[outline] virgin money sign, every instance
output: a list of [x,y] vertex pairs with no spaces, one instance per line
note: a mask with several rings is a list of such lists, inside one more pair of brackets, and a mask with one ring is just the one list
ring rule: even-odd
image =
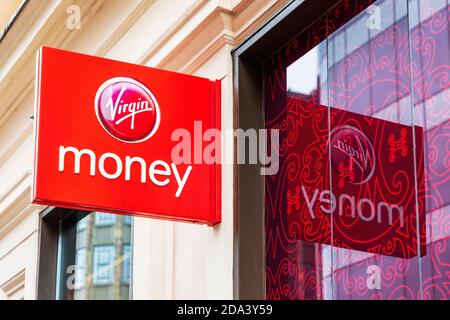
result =
[[[423,128],[413,127],[320,105],[303,109],[320,116],[310,116],[311,121],[303,121],[299,130],[301,137],[289,152],[296,154],[301,161],[298,179],[290,178],[287,185],[288,189],[286,201],[289,230],[296,233],[299,239],[326,244],[338,247],[397,257],[410,258],[421,254],[425,254],[425,221],[423,197],[424,176],[423,172]],[[302,105],[308,102],[297,100],[298,104]]]
[[[33,203],[78,209],[104,211],[122,214],[162,218],[214,225],[220,221],[221,168],[219,163],[189,163],[172,160],[172,149],[178,143],[171,140],[174,131],[180,128],[194,136],[202,133],[194,132],[194,123],[201,123],[203,130],[220,129],[220,82],[96,57],[44,47],[38,53],[37,91],[35,117],[35,162],[32,197]],[[220,148],[220,141],[215,141],[216,147]]]

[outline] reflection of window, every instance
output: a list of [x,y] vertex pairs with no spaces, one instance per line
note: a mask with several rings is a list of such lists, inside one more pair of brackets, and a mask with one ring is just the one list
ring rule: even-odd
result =
[[132,219],[132,217],[130,216],[124,216],[124,224],[127,225],[131,225]]
[[93,285],[99,285],[108,284],[112,283],[114,274],[114,267],[113,262],[115,258],[115,250],[114,246],[110,245],[104,246],[95,246],[93,254]]
[[76,257],[75,282],[75,288],[78,289],[83,288],[85,284],[86,272],[86,261],[87,249],[83,248],[81,249],[76,250]]
[[96,214],[95,212],[95,225],[98,226],[106,226],[114,224],[116,220],[116,216],[114,214],[110,214],[102,213],[97,212]]
[[[95,299],[128,299],[130,292],[129,282],[131,281],[132,273],[131,258],[126,258],[132,255],[131,237],[130,226],[124,225],[122,216],[92,212],[69,210],[58,208],[49,208],[45,213],[45,217],[41,221],[50,232],[41,235],[42,248],[49,248],[49,252],[45,250],[45,254],[39,261],[40,274],[38,296],[43,299],[65,299],[72,300]],[[53,276],[48,277],[48,271],[53,268],[56,263],[58,273]],[[116,259],[123,255],[129,254],[120,260]]]
[[129,284],[130,276],[130,264],[131,258],[130,245],[124,245],[123,248],[123,252],[122,271],[122,283],[127,284]]
[[84,218],[80,220],[77,224],[77,231],[82,231],[86,229],[87,225],[87,217],[84,217]]

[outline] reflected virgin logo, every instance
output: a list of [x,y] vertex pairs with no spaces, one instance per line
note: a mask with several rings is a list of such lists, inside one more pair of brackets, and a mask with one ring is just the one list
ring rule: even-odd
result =
[[339,172],[344,174],[349,177],[349,182],[355,184],[363,184],[370,180],[374,173],[375,169],[375,152],[372,144],[369,138],[361,131],[355,127],[347,125],[334,128],[331,132],[331,145],[332,147],[331,158],[333,165]]
[[98,120],[104,129],[115,138],[125,142],[132,143],[142,142],[148,139],[155,134],[159,126],[160,120],[160,110],[156,99],[149,89],[141,83],[133,79],[124,77],[116,77],[104,82],[97,91],[95,99],[95,109]]

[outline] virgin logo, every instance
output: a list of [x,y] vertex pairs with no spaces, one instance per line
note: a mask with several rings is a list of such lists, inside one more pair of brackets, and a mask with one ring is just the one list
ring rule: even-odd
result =
[[124,77],[116,77],[104,82],[97,91],[95,99],[95,109],[98,120],[104,129],[112,136],[122,141],[130,143],[135,143],[145,141],[155,134],[158,128],[160,121],[160,110],[156,99],[149,89],[141,83],[133,79]]
[[331,159],[334,167],[341,173],[346,172],[350,182],[356,184],[362,184],[370,180],[375,170],[375,152],[372,144],[369,138],[361,131],[355,127],[347,125],[334,128],[331,132],[331,148],[332,146]]

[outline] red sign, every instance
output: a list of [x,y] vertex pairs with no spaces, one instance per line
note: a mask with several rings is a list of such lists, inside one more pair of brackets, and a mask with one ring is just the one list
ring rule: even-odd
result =
[[[321,117],[310,117],[313,121],[303,121],[302,126],[302,137],[293,148],[295,152],[314,164],[307,163],[301,164],[313,169],[288,182],[287,205],[289,230],[295,230],[299,239],[333,245],[338,247],[404,258],[411,258],[419,254],[417,233],[420,234],[420,254],[424,255],[426,251],[425,240],[425,217],[423,205],[416,211],[416,200],[422,196],[415,193],[416,181],[418,186],[423,185],[423,128],[409,126],[320,105],[309,106],[309,110],[326,115]],[[394,186],[389,190],[381,188],[383,180]],[[416,149],[414,154],[413,139],[415,139]],[[297,99],[300,105],[308,103]],[[330,112],[330,123],[328,123],[328,112]]]
[[161,218],[213,225],[221,221],[221,168],[219,163],[180,163],[172,161],[171,150],[178,143],[171,140],[172,134],[176,129],[185,129],[194,136],[194,123],[201,122],[203,129],[220,129],[220,82],[172,72],[44,47],[38,53],[37,90],[35,120],[35,162],[32,198],[33,203],[78,209],[104,211],[122,214]]

